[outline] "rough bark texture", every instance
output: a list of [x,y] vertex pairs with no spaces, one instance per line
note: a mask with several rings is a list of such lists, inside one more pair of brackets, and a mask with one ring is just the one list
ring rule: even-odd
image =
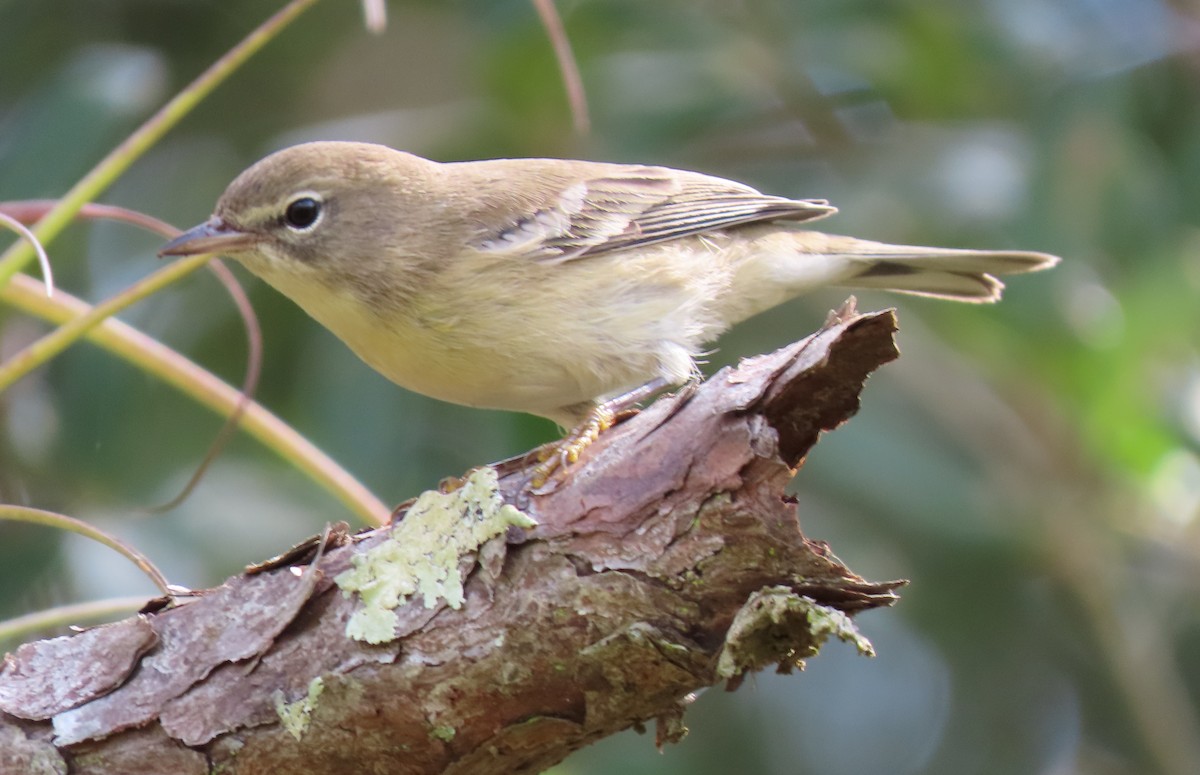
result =
[[532,529],[512,529],[458,560],[466,596],[457,610],[440,599],[428,608],[419,596],[396,609],[395,640],[373,646],[346,637],[347,623],[363,601],[340,591],[332,580],[360,555],[389,538],[387,529],[351,537],[335,531],[319,556],[311,545],[204,594],[198,600],[69,637],[28,644],[7,656],[0,674],[0,773],[473,773],[538,772],[592,741],[655,720],[659,745],[682,735],[682,712],[691,691],[723,681],[735,688],[743,673],[775,665],[784,670],[811,655],[830,634],[866,645],[843,614],[893,603],[896,583],[868,583],[840,564],[824,545],[801,535],[794,502],[783,490],[818,437],[855,413],[862,383],[871,370],[895,357],[893,314],[884,312],[836,320],[811,338],[721,372],[693,391],[666,398],[606,433],[550,492],[528,495],[517,464],[500,465],[500,492],[538,522]]

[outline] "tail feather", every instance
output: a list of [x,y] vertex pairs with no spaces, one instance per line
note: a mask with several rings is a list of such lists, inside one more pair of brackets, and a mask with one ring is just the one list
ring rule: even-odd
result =
[[891,245],[831,235],[826,250],[850,259],[852,266],[861,267],[839,284],[970,302],[993,302],[1000,299],[1004,284],[994,275],[1027,273],[1050,268],[1060,261],[1056,256],[1038,252],[970,250]]
[[1012,274],[1034,272],[1049,268],[1057,264],[1059,260],[1056,256],[1037,252],[933,248],[902,246],[894,246],[867,242],[860,249],[848,252],[848,256],[861,259],[903,263],[933,269],[974,272],[981,270],[997,274]]
[[1060,259],[1045,253],[932,248],[886,244],[815,231],[784,231],[762,226],[759,238],[747,247],[736,267],[732,293],[724,295],[718,317],[728,323],[742,320],[813,289],[831,286],[882,290],[966,302],[983,303],[999,301],[1005,286],[996,275],[1032,272],[1053,267]]
[[981,272],[959,272],[931,269],[887,261],[868,265],[866,271],[847,280],[845,284],[856,288],[885,290],[914,295],[969,302],[986,303],[998,301],[1005,286],[1003,282],[990,274]]

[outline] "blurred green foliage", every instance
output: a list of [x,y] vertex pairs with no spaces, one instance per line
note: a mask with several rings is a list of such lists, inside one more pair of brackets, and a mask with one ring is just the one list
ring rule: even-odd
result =
[[[527,0],[394,1],[386,33],[369,36],[353,3],[319,3],[127,173],[104,199],[187,226],[204,219],[226,182],[266,152],[305,139],[371,139],[438,159],[558,155],[665,164],[721,174],[782,195],[827,197],[843,210],[825,228],[893,242],[1048,250],[1067,259],[1052,273],[1015,279],[1003,304],[983,309],[867,294],[860,307],[899,306],[903,358],[871,379],[859,417],[822,441],[794,482],[804,529],[868,577],[913,579],[898,608],[861,617],[881,656],[867,662],[834,645],[799,677],[759,676],[734,694],[706,693],[687,716],[693,735],[658,756],[650,739],[628,733],[585,750],[555,770],[562,775],[597,773],[1131,773],[1200,771],[1200,531],[1200,59],[1193,43],[1197,9],[1182,0],[658,0],[572,0],[559,3],[589,92],[593,133],[575,137],[550,46]],[[188,503],[163,519],[137,519],[137,509],[172,496],[198,462],[220,421],[153,381],[84,344],[0,396],[0,500],[63,511],[109,528],[152,556],[174,582],[204,587],[345,514],[317,490],[245,438],[232,444]],[[194,0],[0,0],[0,199],[57,196],[182,85],[277,7],[277,0],[219,3]],[[246,276],[266,334],[262,400],[390,501],[398,501],[472,465],[522,451],[555,433],[543,420],[452,407],[393,388],[283,298]],[[0,617],[69,600],[149,591],[146,582],[106,551],[42,530],[0,524]],[[237,384],[246,354],[239,322],[216,283],[200,275],[125,317]],[[72,227],[51,249],[61,286],[93,301],[153,270],[156,239],[116,224]],[[711,367],[798,339],[843,298],[833,290],[770,312],[728,334]],[[44,328],[0,309],[0,354],[12,353]]]

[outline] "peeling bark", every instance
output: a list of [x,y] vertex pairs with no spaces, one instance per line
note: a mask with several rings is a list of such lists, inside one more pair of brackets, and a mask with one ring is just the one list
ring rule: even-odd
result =
[[682,712],[692,691],[724,681],[734,689],[746,673],[773,665],[785,671],[811,655],[832,635],[869,649],[845,615],[893,603],[898,582],[869,583],[843,566],[825,546],[800,534],[794,501],[783,492],[813,443],[854,414],[867,374],[896,356],[892,312],[844,316],[804,341],[722,371],[695,389],[665,398],[607,432],[563,478],[530,495],[520,460],[498,465],[500,493],[538,523],[528,529],[512,528],[457,562],[466,597],[457,610],[440,598],[428,609],[419,596],[395,609],[395,639],[373,646],[346,637],[346,624],[363,601],[338,589],[333,579],[389,537],[386,528],[351,537],[335,530],[321,554],[308,545],[209,591],[197,600],[78,635],[27,644],[6,657],[0,673],[0,773],[274,773],[278,772],[503,773],[540,771],[586,744],[623,729],[655,721],[659,746],[683,736]]

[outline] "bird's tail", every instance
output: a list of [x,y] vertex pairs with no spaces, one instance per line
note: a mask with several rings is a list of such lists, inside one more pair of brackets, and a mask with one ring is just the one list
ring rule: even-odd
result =
[[814,232],[795,233],[795,244],[800,244],[802,253],[818,254],[831,264],[830,269],[839,276],[829,278],[831,284],[854,288],[875,289],[974,303],[994,302],[1000,299],[1004,284],[995,276],[1032,272],[1050,268],[1060,261],[1056,256],[1037,252],[954,249],[894,245]]
[[744,253],[745,259],[737,263],[732,292],[724,296],[718,318],[727,324],[743,320],[796,296],[821,287],[836,286],[858,289],[878,289],[965,302],[984,303],[999,301],[1004,285],[996,276],[1032,272],[1050,268],[1060,261],[1056,256],[1036,252],[952,249],[894,245],[812,231],[774,231],[763,234]]
[[985,303],[999,301],[1005,284],[996,275],[1024,273],[1042,270],[1053,266],[1060,260],[1055,256],[1035,252],[967,250],[898,246],[860,242],[861,251],[848,255],[860,269],[843,283],[849,287],[879,289],[966,302]]

